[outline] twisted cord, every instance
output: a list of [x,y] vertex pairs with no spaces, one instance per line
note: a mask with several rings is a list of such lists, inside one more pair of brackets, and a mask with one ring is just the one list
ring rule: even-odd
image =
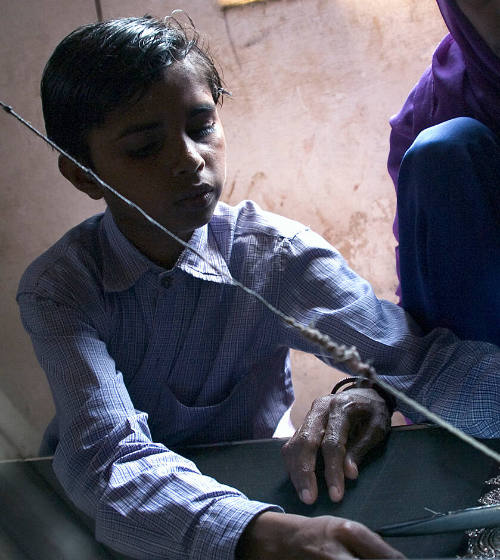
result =
[[128,205],[140,213],[145,219],[192,252],[201,260],[208,265],[219,275],[228,279],[231,284],[239,288],[261,302],[264,306],[307,339],[321,347],[332,359],[334,363],[343,363],[355,374],[361,376],[380,387],[430,420],[489,457],[500,463],[500,454],[457,428],[403,393],[382,380],[376,373],[375,368],[367,362],[363,362],[356,348],[336,343],[329,336],[314,328],[302,324],[292,317],[287,315],[271,304],[257,292],[238,281],[230,273],[226,273],[213,263],[209,262],[203,255],[182,239],[159,223],[136,204],[121,194],[103,180],[92,170],[82,164],[22,117],[10,106],[0,100],[0,105],[7,113],[15,118],[58,152],[72,162],[102,187],[112,193]]

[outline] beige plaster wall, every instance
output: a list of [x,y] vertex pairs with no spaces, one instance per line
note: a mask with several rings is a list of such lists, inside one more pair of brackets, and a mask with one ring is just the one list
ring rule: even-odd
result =
[[[222,113],[229,145],[228,178],[224,199],[232,204],[249,197],[265,207],[308,224],[340,249],[353,267],[371,281],[380,296],[393,300],[395,282],[391,226],[395,203],[394,191],[385,170],[389,116],[397,110],[429,60],[433,49],[445,31],[434,0],[277,0],[221,11],[214,0],[101,0],[104,18],[149,13],[166,16],[174,8],[184,7],[207,37],[234,97],[225,101]],[[35,454],[43,430],[53,411],[49,390],[19,320],[14,297],[18,281],[27,264],[74,224],[102,208],[73,189],[58,174],[55,154],[2,112],[0,116],[0,246],[2,286],[0,336],[0,458]],[[94,0],[18,0],[4,3],[0,25],[0,98],[14,107],[37,126],[43,126],[37,87],[44,63],[60,39],[78,25],[97,20]],[[319,362],[295,354],[294,361],[298,400],[294,418],[300,419],[310,398],[329,388],[336,373],[326,372]]]

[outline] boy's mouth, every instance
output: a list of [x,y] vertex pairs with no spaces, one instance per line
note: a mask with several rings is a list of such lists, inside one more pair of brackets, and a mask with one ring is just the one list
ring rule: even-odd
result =
[[199,208],[208,207],[213,201],[215,194],[213,189],[205,185],[201,190],[196,191],[183,197],[182,199],[178,201],[178,204],[184,206],[189,206]]

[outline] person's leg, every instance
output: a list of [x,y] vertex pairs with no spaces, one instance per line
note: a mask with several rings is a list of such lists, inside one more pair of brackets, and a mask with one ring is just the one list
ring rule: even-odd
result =
[[398,207],[402,304],[425,330],[438,326],[450,328],[461,338],[491,341],[500,346],[500,140],[488,128],[473,119],[462,117],[429,128],[420,134],[405,155],[401,167],[398,184]]

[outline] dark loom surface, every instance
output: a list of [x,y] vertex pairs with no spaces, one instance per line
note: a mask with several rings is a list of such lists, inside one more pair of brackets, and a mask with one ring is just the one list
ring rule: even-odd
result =
[[[431,515],[429,511],[444,512],[475,506],[482,493],[484,481],[498,473],[499,466],[492,460],[441,429],[433,427],[393,428],[386,444],[371,452],[361,467],[359,479],[353,482],[348,481],[345,499],[338,505],[329,501],[324,482],[320,479],[320,496],[316,504],[308,507],[299,501],[284,469],[280,453],[283,440],[252,441],[188,448],[179,451],[193,460],[202,472],[241,490],[250,498],[281,505],[287,512],[313,516],[329,514],[354,519],[374,529],[391,524]],[[0,464],[0,559],[61,559],[82,560],[121,559],[125,557],[111,551],[93,540],[93,522],[70,504],[54,477],[50,459],[29,461],[11,461]],[[439,535],[387,538],[390,543],[411,558],[451,558],[460,553],[465,542],[463,532]],[[500,451],[500,439],[485,442],[492,448]]]
[[[393,429],[386,444],[369,454],[362,466],[357,482],[347,481],[345,497],[339,505],[330,502],[323,478],[319,477],[319,498],[313,506],[303,505],[296,496],[283,466],[279,450],[284,441],[248,442],[233,449],[229,446],[191,450],[187,453],[196,463],[202,472],[245,492],[250,498],[280,504],[286,512],[310,516],[332,515],[353,519],[363,523],[374,530],[384,525],[431,516],[430,510],[441,513],[478,505],[477,500],[482,495],[483,482],[498,472],[498,466],[490,459],[442,429],[414,427]],[[411,558],[453,557],[462,550],[465,540],[462,532],[439,535],[385,538],[389,543]],[[496,450],[500,450],[500,440],[485,442]]]

